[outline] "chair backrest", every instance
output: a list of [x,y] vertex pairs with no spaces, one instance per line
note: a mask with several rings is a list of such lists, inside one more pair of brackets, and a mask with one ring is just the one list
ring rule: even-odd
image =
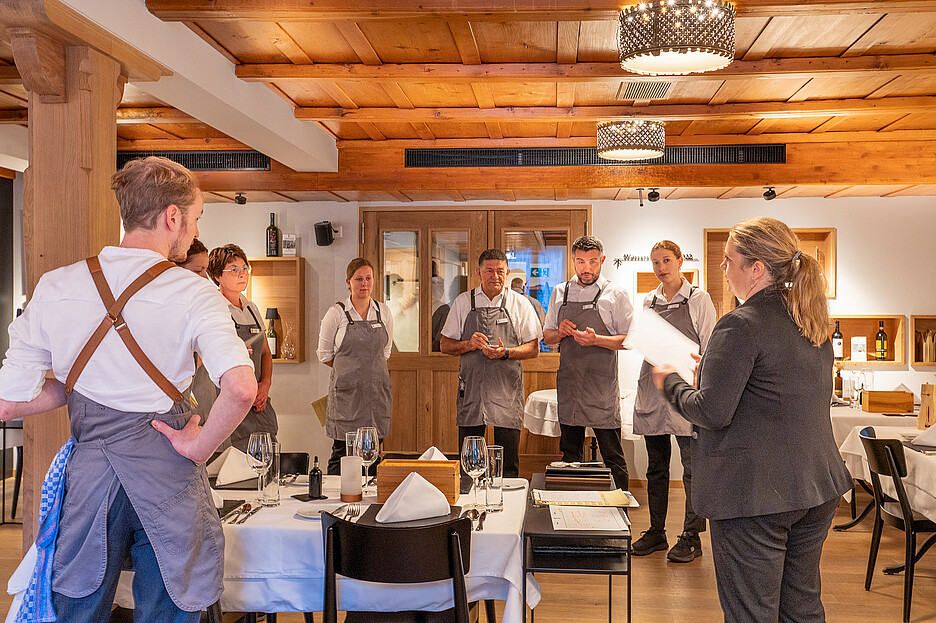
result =
[[325,540],[325,580],[324,613],[326,622],[335,620],[329,615],[337,611],[335,574],[359,580],[382,583],[418,583],[452,579],[457,621],[467,621],[467,599],[464,575],[469,571],[470,557],[471,521],[467,518],[454,519],[423,527],[397,527],[365,525],[346,521],[328,513],[322,513],[323,536]]
[[300,452],[283,452],[280,456],[280,475],[295,474],[308,474],[310,467],[310,458],[308,453]]
[[902,443],[896,439],[876,438],[874,428],[869,426],[864,428],[858,433],[864,448],[872,478],[872,486],[878,507],[886,512],[884,502],[893,502],[893,499],[886,497],[881,487],[880,476],[886,476],[892,478],[903,520],[908,527],[913,519],[913,514],[902,480],[907,474],[906,460]]

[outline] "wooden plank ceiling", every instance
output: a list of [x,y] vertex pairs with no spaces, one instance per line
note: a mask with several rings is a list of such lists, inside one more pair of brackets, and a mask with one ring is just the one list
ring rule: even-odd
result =
[[[766,184],[777,186],[778,197],[936,195],[936,164],[932,147],[936,126],[936,2],[919,0],[830,1],[742,0],[737,3],[735,62],[722,71],[690,76],[644,77],[624,72],[618,64],[616,42],[618,4],[600,0],[515,0],[385,0],[379,4],[332,0],[146,0],[149,11],[165,21],[181,21],[234,64],[237,78],[265,83],[294,107],[296,117],[322,126],[339,141],[338,174],[296,173],[277,165],[269,174],[203,174],[203,183],[215,200],[231,200],[236,189],[279,200],[424,200],[622,199],[636,197],[633,187],[660,187],[665,198],[760,196]],[[417,171],[402,167],[403,149],[420,147],[594,146],[597,121],[642,116],[666,121],[667,144],[787,143],[787,164],[756,167],[742,165],[468,169]],[[119,115],[119,144],[126,149],[238,147],[239,143],[129,87]],[[11,69],[0,64],[0,119],[22,112],[26,95]],[[622,99],[628,83],[669,82],[666,98],[655,100]],[[9,46],[0,41],[0,63],[12,63]]]

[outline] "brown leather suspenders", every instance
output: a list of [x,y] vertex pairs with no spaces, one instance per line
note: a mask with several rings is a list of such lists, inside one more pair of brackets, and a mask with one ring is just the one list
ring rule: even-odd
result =
[[113,327],[121,338],[133,357],[146,373],[160,388],[168,396],[177,404],[183,402],[183,397],[173,384],[159,371],[142,350],[132,335],[121,315],[122,310],[130,298],[143,287],[164,272],[176,265],[168,261],[162,261],[147,270],[132,282],[115,301],[114,297],[105,279],[97,255],[86,260],[96,287],[107,311],[106,315],[80,352],[66,379],[65,392],[70,395],[79,376],[108,331]]

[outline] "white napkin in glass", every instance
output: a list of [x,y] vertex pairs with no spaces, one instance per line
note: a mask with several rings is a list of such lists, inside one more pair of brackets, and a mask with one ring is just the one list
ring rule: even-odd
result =
[[440,490],[416,472],[411,472],[388,498],[375,518],[377,522],[386,523],[408,521],[440,516],[449,514],[451,509],[447,498]]
[[447,460],[447,458],[436,446],[432,446],[424,452],[417,460]]
[[213,462],[207,468],[208,474],[213,476],[213,472],[217,474],[217,479],[216,484],[219,486],[255,478],[257,474],[249,465],[245,454],[236,448],[230,446]]

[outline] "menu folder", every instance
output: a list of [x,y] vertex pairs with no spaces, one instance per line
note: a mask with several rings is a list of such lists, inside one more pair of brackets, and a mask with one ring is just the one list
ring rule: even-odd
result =
[[534,489],[532,492],[534,504],[541,505],[584,506],[607,507],[638,507],[639,503],[630,492],[619,489],[612,491],[558,491]]

